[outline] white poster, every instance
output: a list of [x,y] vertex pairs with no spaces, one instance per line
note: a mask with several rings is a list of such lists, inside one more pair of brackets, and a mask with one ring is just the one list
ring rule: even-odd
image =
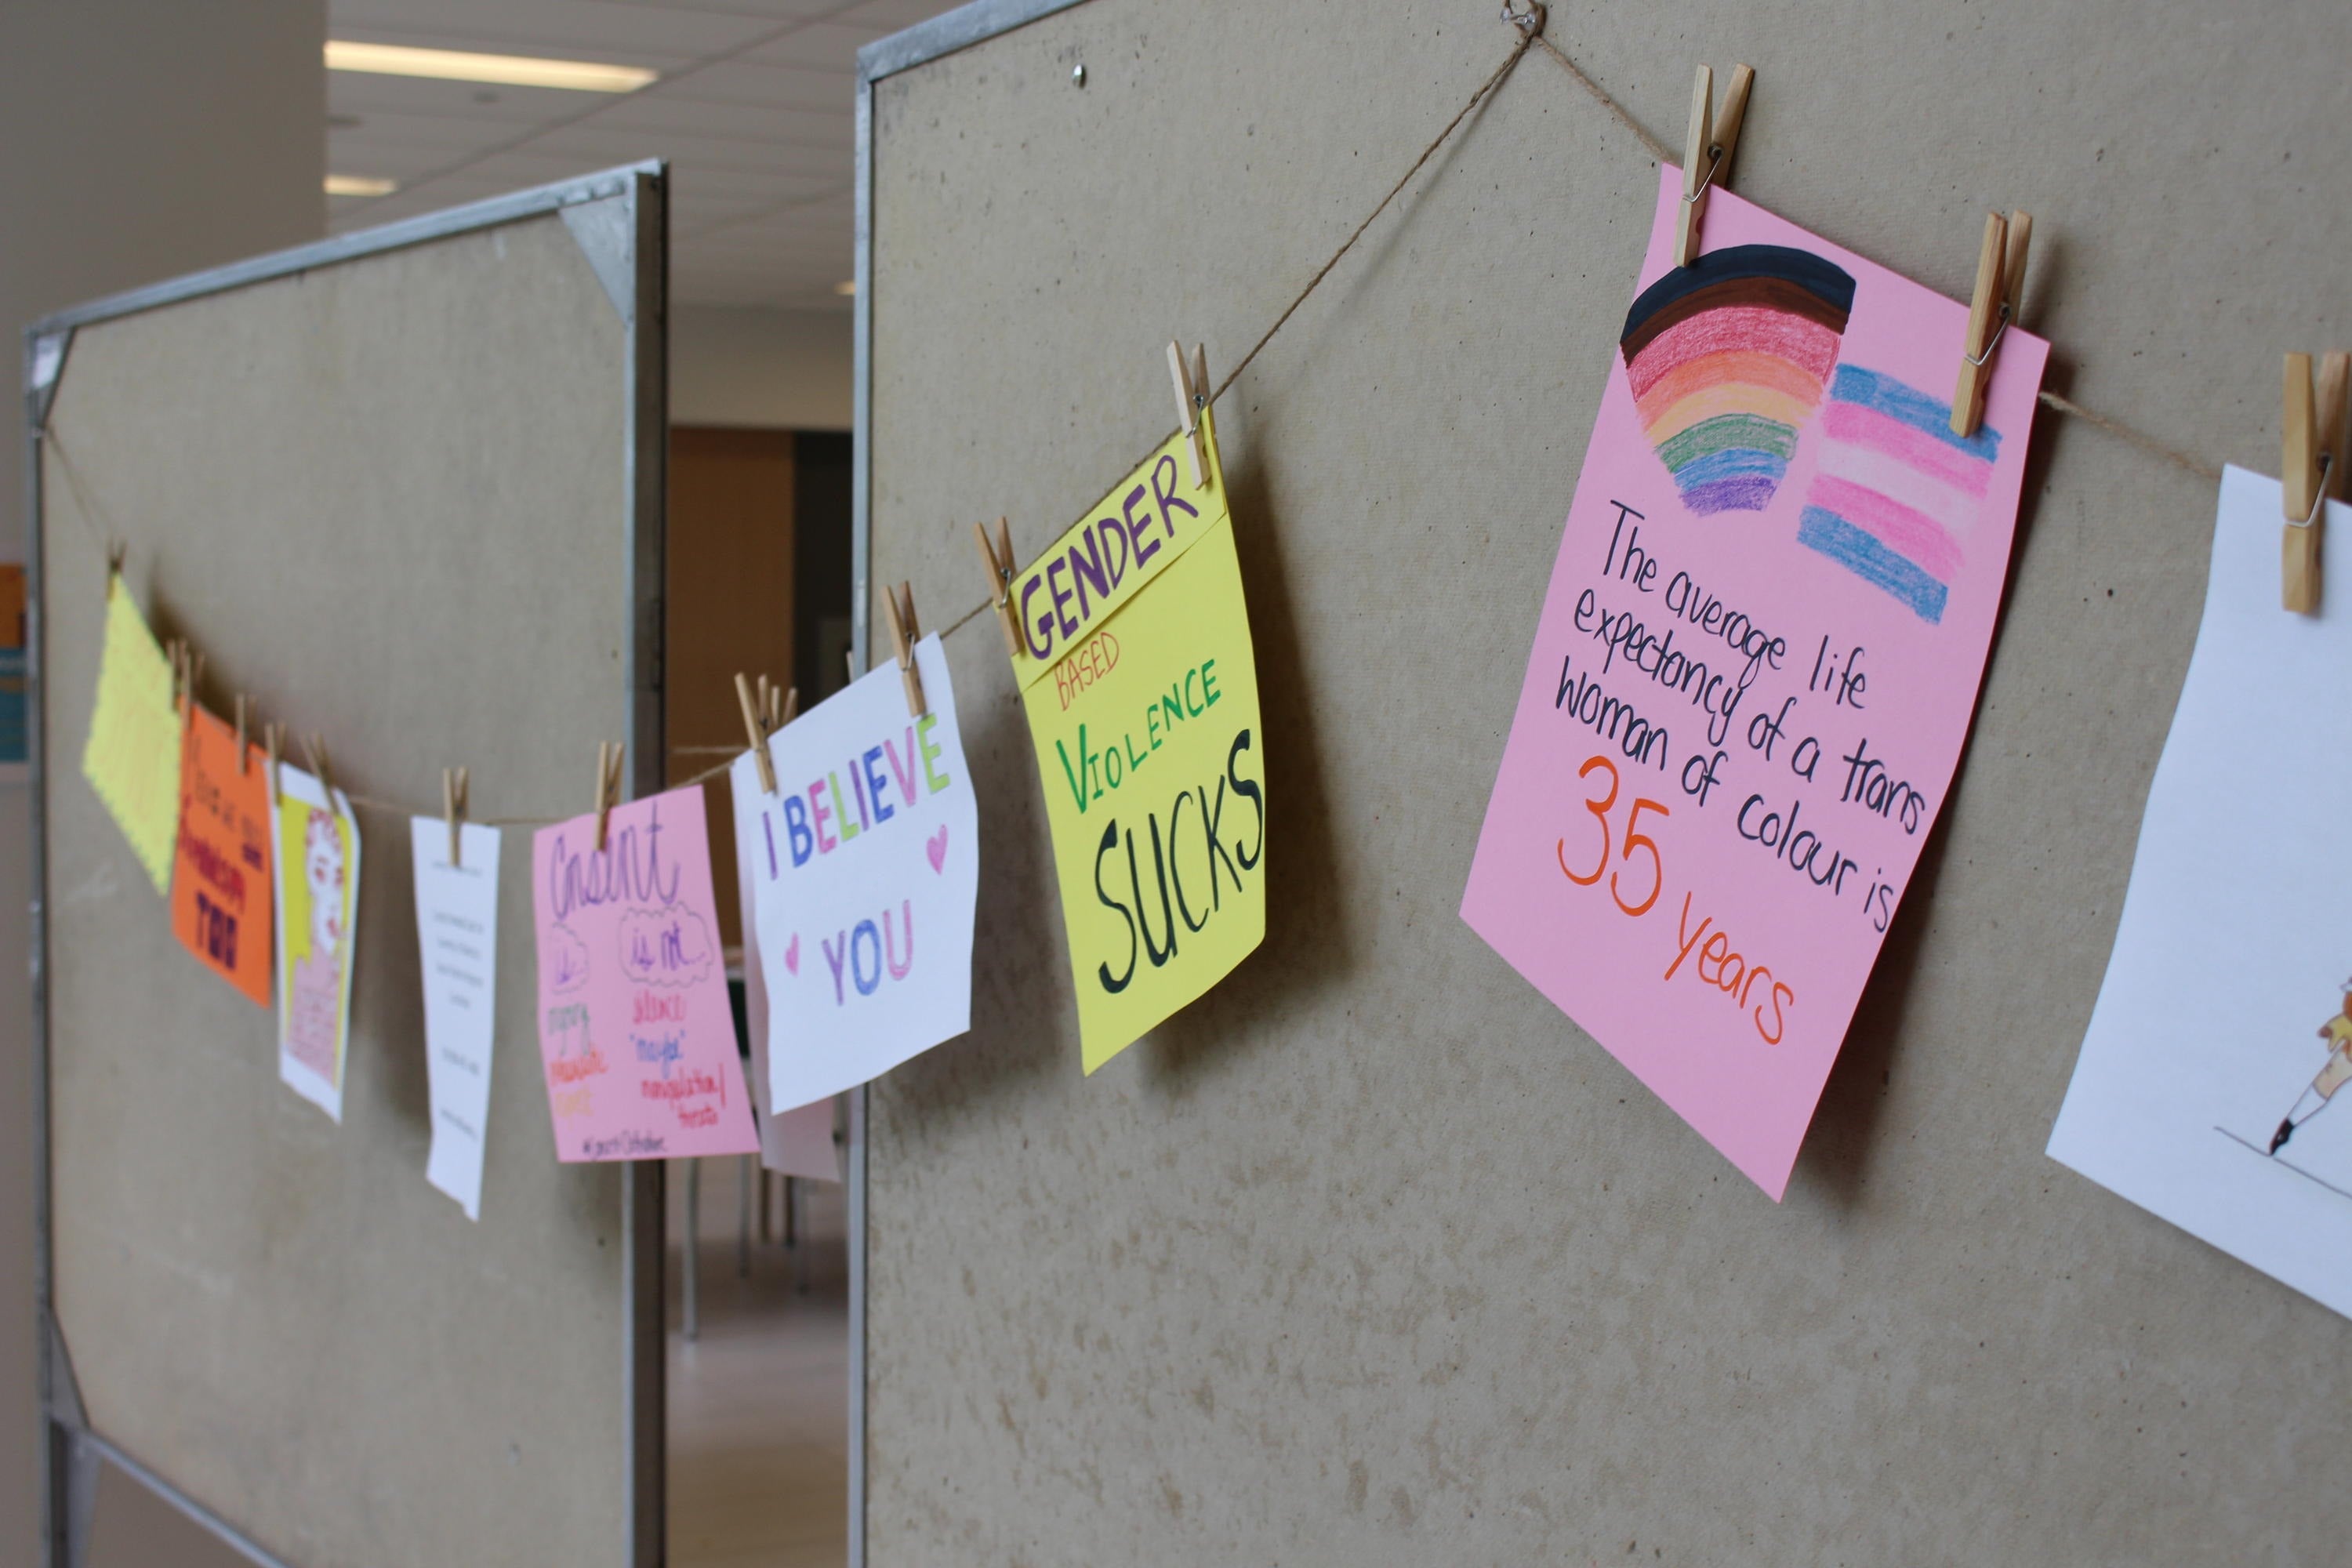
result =
[[281,763],[270,807],[276,923],[276,965],[280,1080],[341,1123],[346,1073],[361,849],[360,834],[347,797],[338,789],[331,800],[316,777],[290,764]]
[[751,858],[752,845],[762,837],[758,799],[763,790],[753,754],[746,751],[730,770],[737,870],[743,948],[742,971],[753,1101],[758,1116],[762,1166],[782,1174],[835,1181],[843,1179],[840,1159],[834,1139],[834,1102],[828,1100],[776,1111],[768,1072],[769,1005],[757,935],[757,900]]
[[411,826],[425,1010],[431,1126],[427,1181],[460,1204],[469,1219],[478,1221],[494,1039],[499,832],[472,824],[460,825],[459,864],[449,862],[450,837],[446,818],[414,817]]
[[2053,1158],[2340,1312],[2352,1314],[2352,1094],[2338,1093],[2352,1078],[2352,905],[2343,891],[2352,858],[2352,508],[2331,504],[2321,613],[2307,616],[2281,608],[2282,491],[2276,481],[2231,467],[2223,478],[2206,603],[2191,667],[2152,784],[2114,951],[2049,1147]]
[[911,716],[898,669],[887,661],[770,738],[769,749],[780,793],[761,795],[745,837],[768,1005],[767,1051],[772,1108],[805,1106],[860,1084],[968,1028],[979,846],[973,787],[962,750],[952,688],[940,640],[933,635],[915,650],[928,711]]

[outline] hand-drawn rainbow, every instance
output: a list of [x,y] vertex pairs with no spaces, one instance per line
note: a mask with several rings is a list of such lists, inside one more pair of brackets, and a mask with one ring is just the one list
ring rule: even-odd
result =
[[1766,508],[1783,479],[1801,429],[1820,405],[1853,305],[1855,281],[1843,269],[1811,253],[1782,247],[1752,244],[1704,254],[1690,267],[1674,269],[1642,293],[1630,310],[1620,344],[1641,424],[1694,514]]
[[1939,623],[1971,529],[1994,472],[2000,437],[1990,426],[1965,438],[1950,432],[1948,404],[1883,374],[1849,364],[1838,366],[1826,411],[1819,465],[1801,515],[1798,540],[1887,592],[1931,625]]

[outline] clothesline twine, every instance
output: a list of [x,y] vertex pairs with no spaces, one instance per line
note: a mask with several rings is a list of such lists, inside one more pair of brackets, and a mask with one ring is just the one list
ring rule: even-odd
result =
[[[1539,47],[1662,164],[1673,163],[1675,153],[1641,125],[1625,107],[1546,37],[1507,10],[1503,18],[1521,35],[1507,57],[1420,153],[1389,191],[1309,278],[1287,305],[1210,393],[1210,404],[1223,396],[1389,206],[1477,108],[1499,89],[1531,48]],[[2221,468],[2125,423],[2044,388],[2038,395],[2041,406],[2084,422],[2197,478],[2219,484]],[[55,429],[44,429],[38,433],[56,454],[93,543],[103,552],[109,548],[99,533],[96,512]],[[693,788],[727,773],[748,747],[672,747],[672,755],[725,754],[726,759],[667,788]],[[411,816],[439,817],[439,810],[345,791],[352,805]],[[540,826],[586,814],[570,813],[562,816],[480,819],[485,826]],[[995,600],[985,598],[950,622],[940,635],[950,637],[994,607]],[[1165,434],[1127,467],[1137,467],[1170,437]]]

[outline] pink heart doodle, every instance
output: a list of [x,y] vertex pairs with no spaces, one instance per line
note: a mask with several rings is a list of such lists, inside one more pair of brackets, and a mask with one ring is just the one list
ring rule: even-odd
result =
[[796,931],[783,952],[783,962],[788,971],[796,977],[798,971],[800,953],[800,940]]
[[929,862],[936,873],[942,871],[947,848],[948,826],[944,823],[935,835],[927,840],[926,847]]

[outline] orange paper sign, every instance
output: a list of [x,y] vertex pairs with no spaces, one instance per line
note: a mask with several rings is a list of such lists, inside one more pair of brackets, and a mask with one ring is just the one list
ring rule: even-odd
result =
[[179,821],[171,888],[173,928],[180,940],[197,958],[264,1008],[271,1004],[273,922],[267,765],[261,748],[247,745],[241,767],[234,728],[199,707],[184,730]]

